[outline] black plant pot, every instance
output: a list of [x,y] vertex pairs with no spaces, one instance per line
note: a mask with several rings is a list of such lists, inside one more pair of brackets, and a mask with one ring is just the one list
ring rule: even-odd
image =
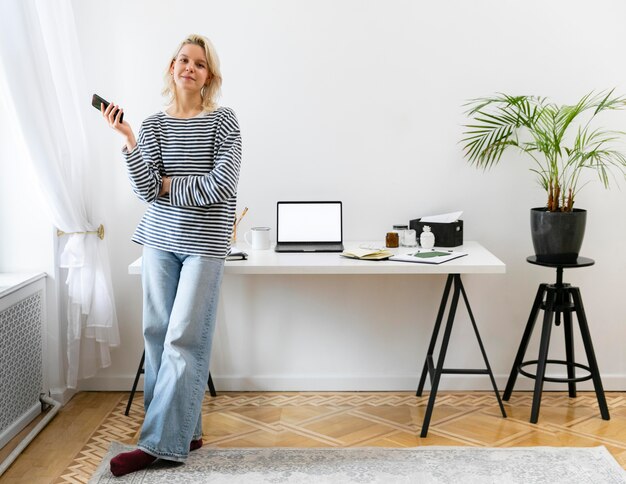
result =
[[534,248],[538,261],[557,264],[562,263],[575,263],[580,251],[584,236],[587,212],[583,209],[575,209],[571,212],[549,212],[543,207],[531,209],[531,233]]

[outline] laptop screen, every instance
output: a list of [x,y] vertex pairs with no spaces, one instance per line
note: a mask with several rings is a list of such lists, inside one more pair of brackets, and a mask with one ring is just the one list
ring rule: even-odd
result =
[[288,242],[342,242],[342,206],[341,201],[335,202],[277,202],[277,242],[281,243]]

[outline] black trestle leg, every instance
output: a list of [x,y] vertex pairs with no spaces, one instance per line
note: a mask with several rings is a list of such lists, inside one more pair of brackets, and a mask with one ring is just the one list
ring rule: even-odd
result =
[[445,328],[437,363],[432,380],[432,384],[426,411],[423,422],[420,436],[423,438],[427,436],[429,426],[441,376],[443,369],[445,358],[458,303],[460,291],[459,285],[455,282],[451,304]]
[[209,371],[208,380],[208,385],[210,394],[212,397],[216,397],[217,395],[214,384],[212,378],[211,374]]
[[485,364],[501,411],[502,417],[507,418],[506,412],[497,387],[487,356],[483,343],[481,338],[466,294],[462,282],[459,275],[458,278],[458,282],[473,327],[480,349]]
[[[499,404],[502,415],[506,418],[506,412],[502,403],[490,365],[478,329],[467,295],[463,286],[460,274],[449,274],[430,343],[426,360],[416,395],[421,396],[427,373],[430,377],[431,388],[421,430],[420,437],[426,437],[427,435],[442,374],[472,374],[489,375]],[[458,369],[444,368],[444,364],[461,293],[466,307],[487,369]],[[436,365],[432,362],[434,349],[450,295],[451,285],[455,284],[452,296]]]
[[136,390],[140,376],[144,372],[145,350],[142,354],[138,368],[131,391],[124,415],[128,416]]
[[[446,307],[453,279],[453,274],[448,275],[444,291],[438,312],[436,321],[429,345],[423,369],[416,392],[416,396],[420,397],[422,394],[427,375],[429,375],[429,363],[432,364],[432,358]],[[430,378],[432,383],[432,374]]]
[[[144,374],[145,350],[142,354],[136,375],[134,381],[124,415],[128,416],[136,391],[138,384],[139,379],[141,374]],[[211,374],[209,371],[207,385],[208,385],[210,394],[212,397],[216,397],[217,395],[212,378]]]

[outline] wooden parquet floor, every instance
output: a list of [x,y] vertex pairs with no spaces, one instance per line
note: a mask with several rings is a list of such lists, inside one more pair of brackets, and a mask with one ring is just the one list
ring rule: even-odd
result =
[[[427,439],[418,437],[428,397],[416,397],[411,392],[357,393],[256,393],[221,393],[215,398],[206,395],[203,405],[204,445],[220,447],[342,447],[365,446],[403,447],[432,445],[503,447],[516,446],[606,446],[622,467],[626,467],[626,393],[606,393],[612,420],[606,422],[600,418],[594,393],[580,392],[577,398],[571,399],[564,392],[544,392],[539,422],[535,425],[529,422],[532,393],[516,392],[505,405],[509,418],[502,419],[493,393],[483,392],[461,393],[441,392],[438,396]],[[142,395],[137,396],[128,417],[124,415],[128,394],[120,393],[114,408],[94,430],[61,474],[46,482],[63,483],[86,483],[105,455],[111,440],[136,444],[143,417]]]

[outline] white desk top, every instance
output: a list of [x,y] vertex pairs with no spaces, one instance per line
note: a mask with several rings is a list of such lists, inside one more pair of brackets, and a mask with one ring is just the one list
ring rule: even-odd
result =
[[[248,254],[248,260],[236,261],[226,261],[225,266],[225,274],[369,274],[488,274],[505,273],[506,265],[477,242],[467,241],[461,246],[452,249],[456,251],[467,252],[469,255],[437,265],[433,264],[386,261],[368,261],[349,259],[341,256],[337,253],[277,253],[272,250],[252,250],[244,244],[236,244],[239,248]],[[129,265],[128,270],[129,274],[141,274],[141,257]],[[344,242],[346,249],[358,247],[362,244],[373,244],[369,242]],[[399,248],[400,253],[411,252],[411,248]]]

